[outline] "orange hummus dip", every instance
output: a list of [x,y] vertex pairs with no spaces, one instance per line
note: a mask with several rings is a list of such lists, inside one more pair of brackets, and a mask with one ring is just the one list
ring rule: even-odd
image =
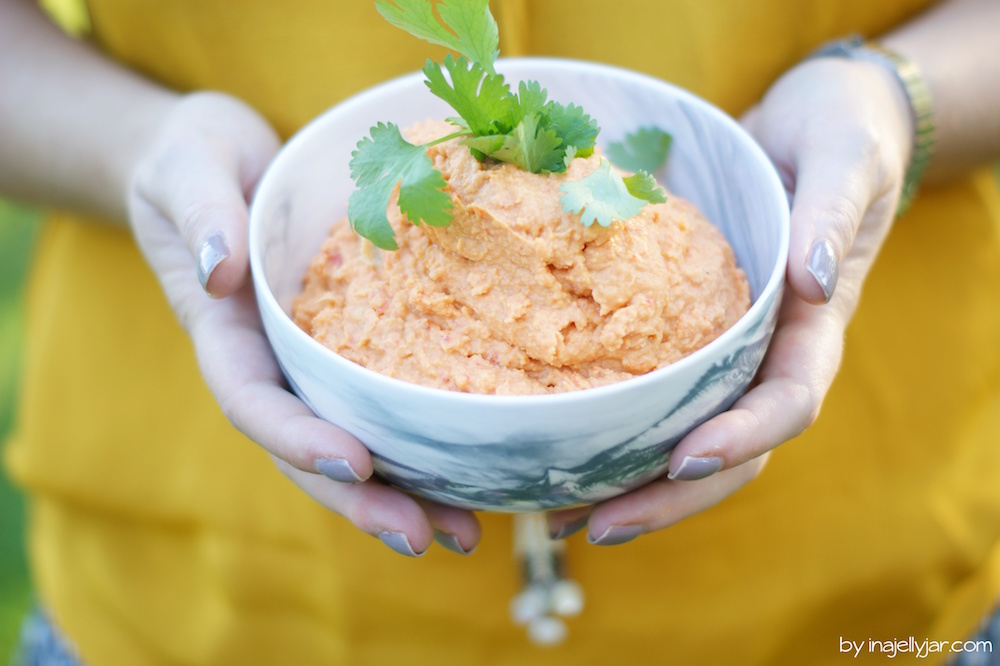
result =
[[[604,227],[584,227],[578,216],[563,212],[558,187],[567,180],[580,180],[598,167],[600,156],[574,159],[564,174],[533,174],[507,163],[478,162],[466,147],[453,140],[428,148],[428,154],[446,180],[453,205],[453,220],[447,228],[410,224],[391,201],[388,214],[400,249],[382,252],[351,230],[346,218],[335,225],[304,279],[304,289],[292,305],[295,324],[333,351],[365,367],[405,381],[443,389],[486,394],[534,394],[570,391],[613,383],[663,367],[706,345],[737,321],[749,308],[748,285],[724,237],[692,204],[672,195],[665,204],[647,205],[639,216]],[[422,143],[455,130],[446,123],[424,123],[410,130],[409,140]]]

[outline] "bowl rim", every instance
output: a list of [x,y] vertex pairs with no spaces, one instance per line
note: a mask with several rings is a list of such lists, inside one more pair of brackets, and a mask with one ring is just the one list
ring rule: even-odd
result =
[[[565,403],[605,399],[616,394],[650,388],[669,374],[682,372],[744,333],[764,317],[768,301],[783,289],[790,241],[790,209],[780,207],[778,259],[761,291],[748,310],[732,326],[706,345],[667,366],[607,385],[549,394],[486,394],[463,392],[417,384],[385,375],[354,362],[326,347],[299,328],[278,303],[264,274],[262,262],[260,206],[256,202],[270,192],[273,173],[279,170],[297,146],[311,140],[314,134],[324,130],[328,117],[349,112],[352,107],[366,105],[370,98],[380,96],[397,86],[424,80],[423,70],[417,70],[382,82],[359,92],[330,107],[306,123],[286,141],[261,175],[250,204],[248,225],[251,274],[259,307],[277,312],[277,325],[291,329],[291,335],[338,367],[369,380],[376,391],[382,389],[425,399],[444,400],[462,405],[523,407],[540,405],[552,407]],[[737,121],[710,102],[665,80],[633,70],[603,63],[580,59],[530,56],[497,59],[497,70],[504,75],[508,67],[545,67],[570,71],[608,74],[646,86],[663,87],[729,128],[743,140],[750,152],[766,169],[767,177],[777,195],[786,201],[787,195],[773,163],[757,142]]]

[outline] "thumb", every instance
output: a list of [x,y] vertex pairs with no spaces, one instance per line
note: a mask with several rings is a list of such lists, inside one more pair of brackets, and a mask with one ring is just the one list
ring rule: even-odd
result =
[[807,302],[818,304],[830,302],[836,289],[843,260],[847,257],[872,197],[871,184],[875,179],[873,171],[876,167],[867,150],[857,150],[840,145],[814,144],[796,154],[791,213],[791,227],[787,281],[796,294]]
[[249,273],[248,244],[248,200],[257,181],[278,146],[278,140],[272,129],[251,110],[236,101],[206,94],[194,100],[193,109],[181,114],[173,126],[167,129],[158,149],[137,170],[133,186],[135,193],[175,227],[193,260],[196,275],[203,289],[212,297],[226,297],[236,292],[247,280]]
[[231,165],[218,162],[198,148],[188,149],[180,148],[178,153],[167,158],[158,177],[147,179],[146,186],[139,188],[146,200],[176,227],[195,263],[196,275],[205,291],[214,297],[224,297],[233,293],[246,281],[249,269],[247,239],[248,208]]

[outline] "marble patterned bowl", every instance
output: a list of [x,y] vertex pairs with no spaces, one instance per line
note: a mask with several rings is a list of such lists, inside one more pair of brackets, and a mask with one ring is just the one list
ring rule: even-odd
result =
[[615,141],[641,126],[655,125],[674,135],[669,162],[656,177],[672,191],[694,202],[726,235],[749,281],[752,305],[748,313],[714,342],[672,365],[614,385],[545,396],[474,395],[423,387],[386,377],[356,365],[322,346],[293,324],[288,313],[311,258],[316,254],[332,223],[344,216],[352,186],[348,167],[351,151],[377,120],[402,126],[454,114],[425,88],[421,72],[401,77],[359,94],[323,113],[288,142],[264,174],[251,207],[250,242],[252,273],[265,330],[292,389],[320,416],[356,435],[371,450],[378,475],[406,491],[447,504],[473,509],[509,512],[552,509],[601,501],[639,486],[665,473],[670,449],[692,428],[730,406],[745,390],[761,362],[773,330],[783,286],[789,230],[787,195],[769,159],[733,119],[695,96],[659,80],[617,68],[578,61],[527,58],[498,61],[498,68],[513,86],[522,79],[538,80],[556,101],[581,105],[603,128],[598,142]]

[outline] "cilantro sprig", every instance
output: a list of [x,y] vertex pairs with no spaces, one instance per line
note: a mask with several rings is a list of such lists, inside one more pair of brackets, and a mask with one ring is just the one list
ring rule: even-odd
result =
[[[395,124],[380,123],[370,129],[370,135],[359,142],[350,162],[351,175],[357,186],[348,202],[348,217],[354,230],[382,249],[398,248],[386,212],[393,191],[399,183],[399,208],[412,223],[443,227],[451,221],[451,204],[444,179],[425,152],[429,146],[458,137],[478,159],[490,159],[510,163],[532,173],[563,173],[573,158],[592,155],[600,127],[579,107],[549,100],[547,91],[536,81],[520,81],[516,94],[494,66],[499,52],[498,28],[485,0],[443,0],[435,4],[427,0],[376,0],[376,8],[389,22],[415,36],[455,51],[458,57],[449,54],[439,63],[428,59],[423,69],[429,91],[447,103],[459,115],[446,119],[458,128],[453,134],[419,146],[406,142]],[[580,216],[584,224],[608,224],[636,216],[647,202],[665,202],[665,194],[648,172],[659,168],[625,162],[618,165],[637,172],[623,179],[603,157],[598,170],[580,181],[565,183],[561,186],[563,210]],[[626,155],[642,154],[642,149],[627,140],[628,146],[620,151]]]

